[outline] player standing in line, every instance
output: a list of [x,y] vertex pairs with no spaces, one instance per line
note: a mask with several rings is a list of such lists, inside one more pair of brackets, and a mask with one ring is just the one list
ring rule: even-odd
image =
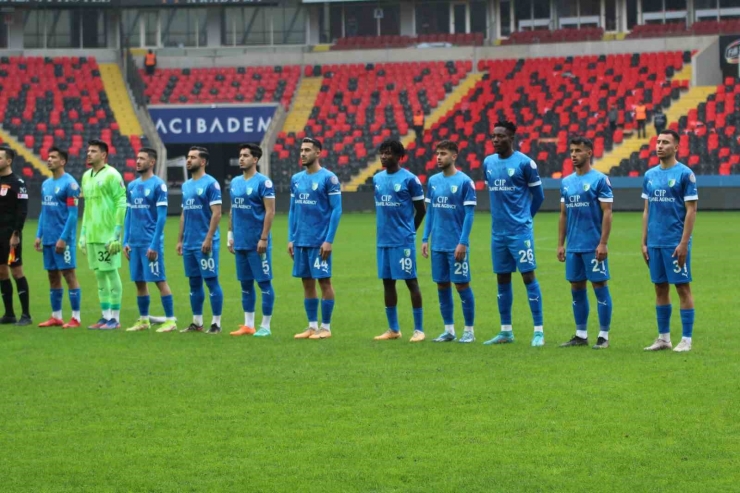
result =
[[140,176],[128,185],[126,194],[128,210],[125,221],[124,238],[124,253],[129,262],[131,280],[135,282],[137,290],[137,303],[139,311],[139,320],[126,331],[137,331],[148,330],[151,326],[149,313],[150,299],[147,283],[151,282],[156,284],[159,291],[166,318],[164,323],[158,328],[156,332],[172,332],[177,330],[174,314],[174,305],[172,293],[166,279],[164,257],[164,229],[167,217],[168,201],[167,185],[153,172],[157,159],[157,153],[154,149],[144,147],[137,153],[136,168]]
[[[22,261],[22,231],[27,214],[28,200],[28,193],[24,181],[12,172],[12,162],[15,157],[15,153],[12,149],[5,147],[0,147],[0,286],[5,310],[5,314],[0,320],[0,324],[14,324],[19,327],[32,324],[29,308],[29,289],[27,280],[23,272]],[[13,304],[13,290],[10,278],[11,273],[15,280],[22,311],[20,319],[16,319]]]
[[455,162],[459,153],[457,144],[446,139],[436,145],[437,166],[443,171],[429,178],[427,202],[429,206],[422,243],[422,255],[427,259],[429,255],[429,238],[433,238],[432,249],[432,271],[433,279],[437,284],[440,308],[445,327],[444,332],[433,341],[438,342],[450,342],[456,339],[454,320],[454,305],[451,284],[453,282],[461,299],[465,325],[463,335],[458,342],[465,343],[474,342],[475,298],[470,284],[471,277],[469,261],[469,236],[473,226],[475,207],[477,203],[474,183],[466,174],[456,168]]
[[[35,249],[39,252],[43,251],[44,268],[48,273],[52,314],[50,319],[39,324],[39,327],[54,327],[73,328],[80,327],[81,317],[80,313],[81,291],[76,275],[76,249],[75,242],[78,213],[79,185],[72,175],[65,172],[65,168],[69,155],[55,146],[49,150],[47,165],[53,176],[42,183],[42,207],[35,242]],[[64,290],[62,284],[63,276],[69,289],[68,294],[73,316],[66,325],[63,320],[62,305]]]
[[600,330],[596,344],[592,349],[604,349],[609,347],[609,334],[612,312],[612,301],[607,282],[610,278],[607,258],[608,252],[607,245],[611,231],[613,195],[610,182],[607,176],[591,167],[593,144],[588,138],[576,137],[570,140],[570,155],[576,172],[562,180],[560,189],[561,197],[558,237],[557,259],[566,264],[566,278],[571,284],[572,302],[576,328],[576,335],[560,347],[588,346],[587,328],[589,313],[587,281],[591,281],[597,299]]
[[108,155],[108,145],[100,140],[92,140],[88,142],[87,161],[91,168],[84,173],[82,179],[82,193],[85,203],[81,233],[78,244],[84,254],[88,254],[88,266],[96,275],[102,318],[96,323],[87,328],[91,329],[111,330],[119,328],[122,287],[119,271],[121,264],[121,243],[126,210],[126,189],[120,174],[117,170],[106,163]]
[[691,240],[697,212],[698,194],[695,176],[691,169],[676,160],[676,151],[680,138],[674,130],[665,130],[657,137],[656,152],[661,164],[649,170],[644,175],[642,197],[645,201],[643,220],[642,254],[649,267],[651,279],[655,286],[657,319],[659,336],[652,345],[644,349],[648,351],[671,349],[670,324],[672,309],[670,297],[670,284],[674,284],[680,300],[680,313],[682,325],[682,339],[673,351],[686,352],[691,350],[694,319],[694,303],[690,283],[692,279],[691,270]]
[[410,342],[424,342],[422,296],[418,283],[416,268],[416,251],[415,247],[416,233],[426,213],[423,188],[419,179],[409,171],[400,167],[400,161],[405,155],[405,150],[401,142],[394,140],[386,140],[378,147],[382,166],[386,169],[373,177],[376,212],[377,259],[378,277],[383,281],[386,312],[389,329],[381,335],[375,337],[375,340],[388,340],[402,338],[398,320],[396,280],[404,280],[410,292],[413,311],[414,329]]
[[191,173],[191,177],[182,185],[182,210],[176,251],[178,255],[183,256],[185,275],[189,278],[190,292],[190,300],[194,322],[180,332],[203,332],[203,306],[205,301],[204,280],[209,290],[213,318],[208,334],[219,334],[221,330],[221,317],[223,305],[223,292],[218,280],[219,266],[220,238],[219,226],[221,215],[222,198],[220,184],[212,177],[204,172],[209,160],[208,150],[202,147],[191,147],[187,156],[187,168]]
[[[308,328],[294,337],[298,339],[323,339],[331,337],[330,323],[335,301],[334,289],[331,283],[332,267],[332,247],[342,214],[341,187],[338,179],[335,174],[321,166],[319,161],[322,145],[318,139],[304,138],[301,144],[300,155],[304,170],[291,177],[291,195],[290,199],[288,252],[294,261],[293,276],[302,279],[304,291],[304,305],[309,324]],[[317,279],[322,293],[321,307],[322,315],[322,325],[318,327],[318,307],[319,303],[316,287]]]
[[[239,165],[243,175],[236,177],[231,181],[230,190],[231,207],[229,217],[228,247],[230,252],[236,256],[237,277],[241,284],[242,294],[242,304],[245,316],[245,323],[235,331],[231,332],[231,336],[252,335],[259,338],[271,335],[270,324],[275,298],[272,282],[272,252],[271,229],[275,213],[275,193],[272,180],[257,171],[257,165],[262,155],[262,151],[259,145],[250,143],[240,146]],[[255,331],[255,316],[256,294],[254,287],[255,279],[262,293],[262,308],[263,316],[259,330]]]
[[535,275],[536,264],[533,231],[533,218],[545,199],[536,163],[526,155],[514,150],[515,124],[502,120],[494,125],[492,140],[496,153],[485,158],[483,167],[489,192],[492,221],[492,249],[493,269],[497,276],[498,290],[498,306],[501,319],[501,330],[498,335],[484,344],[498,344],[514,342],[511,313],[513,301],[511,274],[517,270],[521,273],[526,288],[534,325],[534,333],[531,343],[533,347],[544,346],[544,340],[541,290]]

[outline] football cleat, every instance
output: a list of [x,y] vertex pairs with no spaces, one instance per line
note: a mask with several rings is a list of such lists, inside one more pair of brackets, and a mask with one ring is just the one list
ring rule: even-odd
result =
[[218,325],[214,323],[215,324],[212,324],[208,331],[205,333],[212,335],[217,335],[221,333],[221,327]]
[[433,338],[433,342],[451,342],[456,340],[456,336],[446,331],[441,334],[441,335],[434,339]]
[[100,318],[96,323],[89,326],[88,325],[88,329],[93,330],[101,329],[100,328],[108,323],[108,320],[104,318]]
[[254,337],[269,337],[271,334],[271,330],[267,328],[263,327],[260,327],[260,329],[254,333]]
[[315,333],[317,329],[312,329],[314,328],[309,327],[302,332],[294,335],[294,339],[307,339],[311,337]]
[[544,346],[544,333],[540,331],[536,331],[538,332],[534,332],[531,344],[532,347],[540,347]]
[[38,327],[46,328],[47,327],[63,327],[64,325],[64,321],[53,317],[50,318],[50,319],[46,321],[39,324],[38,323]]
[[245,325],[241,325],[236,331],[229,332],[231,336],[254,335],[255,333],[255,329],[251,327],[249,327]]
[[644,348],[645,351],[656,351],[663,350],[672,349],[672,343],[669,341],[665,341],[661,338],[657,338],[652,345]]
[[137,322],[131,327],[125,330],[131,332],[149,330],[151,327],[150,320],[141,318],[137,320]]
[[180,331],[181,333],[194,332],[203,332],[203,328],[204,329],[202,325],[196,325],[195,323],[191,323],[187,328],[183,329]]
[[156,332],[159,333],[173,332],[177,331],[177,329],[176,322],[172,320],[167,320],[161,324],[157,329]]
[[609,340],[602,337],[598,337],[597,342],[593,347],[593,349],[605,349],[609,347]]
[[675,352],[687,352],[691,350],[692,348],[692,343],[688,341],[682,339],[679,343],[673,350]]
[[559,347],[566,347],[583,346],[587,346],[588,344],[588,339],[586,338],[582,338],[577,336],[573,336],[570,340],[566,342],[559,345]]
[[464,331],[463,335],[462,335],[458,341],[460,343],[471,343],[475,341],[474,333],[470,331]]
[[32,324],[32,318],[28,315],[27,314],[23,314],[20,318],[14,325],[17,326],[27,326]]
[[107,323],[98,328],[100,329],[98,330],[115,330],[120,328],[120,325],[118,321],[114,319],[109,319]]
[[5,325],[10,324],[14,324],[17,322],[17,318],[15,316],[5,315],[0,319],[0,324]]
[[314,340],[331,338],[332,334],[330,330],[324,328],[320,328],[320,329],[313,334],[308,338]]
[[482,344],[486,345],[501,344],[513,343],[515,339],[512,331],[501,331],[498,335]]
[[75,318],[71,318],[69,322],[63,325],[62,329],[78,328],[81,326],[81,322]]
[[412,336],[409,341],[410,342],[420,342],[425,341],[426,337],[424,332],[419,330],[415,330]]
[[400,339],[402,335],[400,331],[393,331],[389,329],[385,332],[379,336],[374,337],[374,340],[387,340]]

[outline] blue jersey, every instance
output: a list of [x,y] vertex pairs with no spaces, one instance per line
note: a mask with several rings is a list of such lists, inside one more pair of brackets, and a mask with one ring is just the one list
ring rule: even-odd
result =
[[78,206],[78,201],[80,193],[80,188],[77,182],[68,172],[57,179],[49,178],[42,183],[42,212],[38,229],[38,233],[43,245],[55,245],[60,238],[69,243],[74,243],[76,232],[76,227],[68,233],[66,239],[62,237],[68,217],[70,213],[69,208]]
[[376,234],[378,247],[403,247],[415,245],[416,229],[414,224],[415,208],[412,202],[425,200],[422,186],[418,178],[406,169],[402,169],[392,174],[382,171],[373,177],[374,193],[376,209]]
[[428,214],[427,219],[433,214],[432,228],[431,233],[432,243],[431,247],[432,251],[449,252],[454,252],[457,246],[461,241],[465,212],[465,206],[475,206],[477,202],[474,182],[464,173],[459,171],[454,175],[447,177],[441,172],[429,178],[426,202],[433,208]]
[[560,187],[561,201],[565,207],[567,221],[566,232],[566,251],[575,253],[594,252],[601,240],[603,213],[600,203],[613,203],[613,195],[610,181],[606,175],[593,169],[584,175],[580,176],[574,173],[563,179]]
[[[263,230],[265,215],[264,199],[275,199],[275,193],[272,181],[261,173],[257,173],[247,180],[242,175],[233,179],[230,184],[231,218],[235,250],[256,250]],[[268,236],[268,246],[271,242],[271,236]]]
[[[129,233],[127,239],[128,245],[132,247],[148,247],[152,245],[158,218],[157,207],[168,205],[167,185],[158,176],[152,176],[144,182],[140,177],[128,184],[126,196],[129,218]],[[164,234],[162,233],[158,243],[161,246],[164,242]]]
[[[183,250],[200,250],[209,230],[212,215],[211,206],[223,204],[220,185],[212,176],[206,174],[197,180],[189,179],[182,185],[182,204],[184,219]],[[219,229],[217,228],[213,237],[214,242],[220,239]]]
[[490,206],[492,218],[492,235],[517,235],[530,232],[532,228],[532,218],[530,209],[532,200],[529,188],[541,185],[536,163],[530,158],[520,152],[516,151],[506,159],[500,159],[497,153],[486,157],[483,164],[484,174],[490,197]]
[[685,201],[698,201],[698,194],[695,176],[691,169],[681,163],[677,163],[667,170],[657,166],[647,171],[644,176],[642,198],[648,201],[648,223],[647,246],[651,248],[675,248],[680,242],[683,234],[686,211]]
[[330,196],[341,195],[341,187],[338,179],[335,174],[322,167],[317,173],[309,174],[305,170],[294,175],[291,179],[291,197],[294,203],[293,220],[295,227],[293,234],[293,242],[295,247],[303,247],[318,248],[326,241],[330,227],[330,221],[333,210],[330,203]]

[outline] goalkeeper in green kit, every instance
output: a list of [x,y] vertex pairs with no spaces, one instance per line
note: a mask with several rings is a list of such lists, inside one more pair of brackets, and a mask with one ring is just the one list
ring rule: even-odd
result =
[[123,226],[126,212],[126,189],[120,173],[106,163],[108,155],[108,144],[99,140],[88,141],[87,162],[91,168],[84,173],[82,179],[82,198],[84,198],[84,212],[79,247],[88,257],[88,265],[96,274],[102,317],[98,322],[87,328],[91,329],[111,330],[120,328],[120,311],[122,295],[122,287],[120,275]]

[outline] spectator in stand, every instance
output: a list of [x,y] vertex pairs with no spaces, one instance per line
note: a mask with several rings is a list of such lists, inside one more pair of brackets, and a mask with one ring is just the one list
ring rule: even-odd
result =
[[157,58],[155,53],[150,49],[145,56],[144,64],[145,66],[146,74],[150,76],[154,74],[156,68],[157,62]]
[[421,143],[423,138],[424,122],[425,119],[423,111],[421,109],[417,109],[413,116],[413,126],[416,136],[417,143]]
[[617,123],[619,115],[619,113],[616,107],[613,107],[609,110],[608,115],[608,119],[611,130],[613,133],[617,128]]
[[662,111],[661,107],[658,106],[655,111],[655,114],[653,118],[653,122],[655,129],[656,135],[660,135],[666,128],[667,124],[667,117]]
[[635,108],[635,117],[637,125],[638,138],[646,138],[646,129],[647,109],[644,102],[640,102]]

